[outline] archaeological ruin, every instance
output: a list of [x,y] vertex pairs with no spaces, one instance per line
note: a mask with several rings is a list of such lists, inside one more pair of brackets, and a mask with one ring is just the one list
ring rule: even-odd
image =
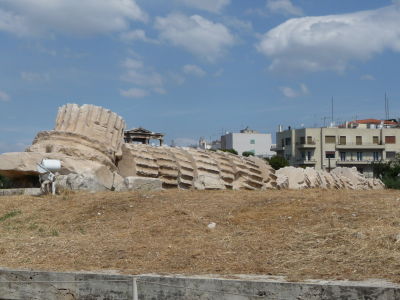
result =
[[61,168],[56,175],[56,184],[58,189],[86,190],[96,191],[109,190],[119,191],[141,189],[180,188],[178,189],[221,190],[227,189],[238,190],[244,189],[251,190],[323,188],[328,189],[380,189],[385,187],[381,181],[364,177],[353,168],[336,168],[330,173],[309,168],[303,169],[289,167],[274,171],[265,160],[255,157],[244,157],[225,152],[163,146],[156,147],[146,144],[134,144],[124,141],[125,121],[111,110],[92,105],[66,104],[59,109],[54,130],[39,132],[31,145],[24,152],[14,153],[7,153],[0,155],[0,174],[12,179],[17,187],[32,187],[38,184],[36,179],[39,174],[37,166],[43,159],[53,159],[61,161]]

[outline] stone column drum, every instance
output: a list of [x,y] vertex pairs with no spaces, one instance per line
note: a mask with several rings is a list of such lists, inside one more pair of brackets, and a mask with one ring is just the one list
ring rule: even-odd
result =
[[98,162],[115,169],[116,158],[121,156],[125,123],[123,119],[115,113],[107,109],[92,105],[86,105],[80,106],[76,104],[68,104],[61,107],[58,112],[55,129],[51,131],[43,131],[38,133],[31,146],[27,150],[27,152],[57,153]]

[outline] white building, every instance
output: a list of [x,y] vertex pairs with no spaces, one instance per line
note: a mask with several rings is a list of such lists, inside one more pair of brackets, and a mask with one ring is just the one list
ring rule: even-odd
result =
[[202,137],[199,139],[199,143],[198,147],[201,149],[206,150],[220,150],[221,148],[221,141],[217,140],[212,141],[210,142],[206,140],[204,140],[206,139]]
[[228,133],[222,136],[221,137],[221,149],[233,149],[237,151],[240,156],[244,152],[253,152],[255,156],[269,157],[275,155],[275,152],[271,151],[272,142],[272,138],[271,134],[267,133],[260,133],[254,130],[250,130],[248,127],[237,133]]

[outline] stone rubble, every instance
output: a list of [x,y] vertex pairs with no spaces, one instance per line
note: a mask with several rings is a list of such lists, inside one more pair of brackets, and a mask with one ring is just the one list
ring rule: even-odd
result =
[[182,189],[217,190],[231,189],[236,190],[296,189],[315,188],[338,189],[379,189],[385,187],[380,180],[364,178],[355,168],[336,168],[330,173],[309,168],[300,168],[288,167],[275,171],[265,160],[255,157],[244,157],[221,151],[208,151],[190,148],[161,147],[139,144],[128,144],[123,141],[125,126],[124,120],[116,114],[101,107],[89,105],[66,104],[59,109],[54,130],[39,132],[30,147],[21,153],[7,153],[0,155],[0,174],[10,177],[15,181],[27,187],[29,176],[38,176],[37,166],[44,158],[61,160],[62,169],[58,173],[56,185],[60,189],[100,191],[105,190],[125,191],[143,189],[177,188]]
[[312,169],[314,168],[305,168],[285,167],[276,171],[277,183],[278,188],[283,189],[287,188],[292,189],[322,188],[327,189],[344,189],[359,190],[378,189],[382,189],[386,186],[378,179],[372,178],[366,178],[360,173],[359,173],[355,167],[349,168],[337,167],[330,172]]

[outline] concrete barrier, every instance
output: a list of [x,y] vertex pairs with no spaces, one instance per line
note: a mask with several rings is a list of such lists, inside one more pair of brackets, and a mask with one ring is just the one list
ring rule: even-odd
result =
[[135,300],[133,290],[134,290],[133,279],[137,278],[138,300],[181,300],[185,299],[202,300],[251,300],[255,299],[278,300],[294,299],[299,300],[327,300],[336,299],[357,300],[362,299],[391,300],[400,299],[400,285],[377,280],[373,281],[354,282],[346,281],[324,281],[288,282],[280,278],[274,278],[266,276],[234,276],[238,279],[228,279],[209,276],[171,276],[149,275],[132,276],[107,274],[70,272],[66,273],[50,272],[42,272],[23,270],[0,269],[0,300],[87,300],[93,300],[97,299],[104,300]]
[[0,299],[15,300],[70,300],[74,299],[91,300],[97,299],[106,300],[122,300],[133,299],[133,285],[132,276],[114,275],[107,274],[77,273],[42,272],[5,269],[0,269]]
[[266,277],[242,276],[241,279],[227,279],[211,277],[197,277],[142,275],[138,280],[139,299],[160,299],[167,300],[171,299],[179,300],[183,299],[214,300],[248,300],[253,299],[284,300],[290,299],[303,300],[333,300],[331,299],[356,300],[364,299],[373,300],[391,300],[400,299],[400,285],[377,280],[373,281],[354,282],[346,281],[321,281],[299,282],[287,282],[281,279],[271,279],[271,277]]

